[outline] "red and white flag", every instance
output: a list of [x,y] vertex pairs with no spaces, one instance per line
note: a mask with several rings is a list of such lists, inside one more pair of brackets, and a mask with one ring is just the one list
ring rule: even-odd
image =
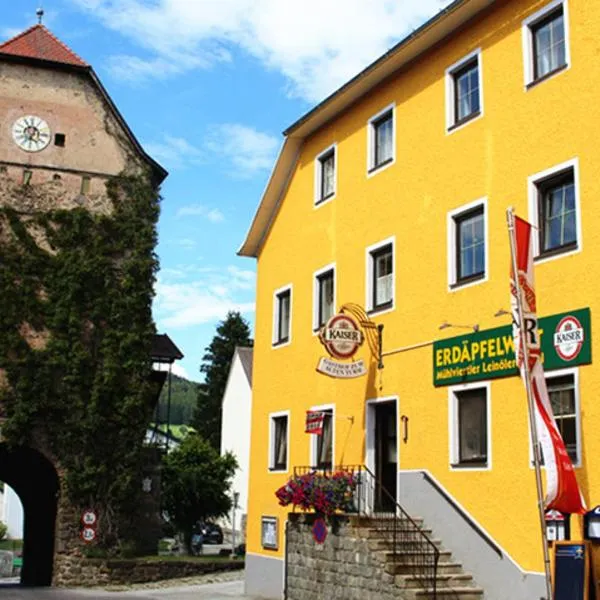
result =
[[306,411],[306,420],[305,433],[320,435],[322,435],[323,431],[323,426],[325,413],[321,411]]
[[[524,345],[527,349],[529,373],[535,410],[535,419],[538,436],[546,469],[546,497],[544,502],[546,509],[552,509],[567,513],[585,513],[585,505],[579,489],[572,464],[555,421],[547,389],[541,360],[540,337],[538,328],[533,266],[532,228],[529,223],[515,216],[514,235],[518,280],[515,279],[514,270],[511,266],[511,305],[513,317],[513,334],[516,357],[523,381],[526,385],[527,373],[524,362]],[[520,295],[523,314],[524,331],[520,330],[520,324],[517,294]]]

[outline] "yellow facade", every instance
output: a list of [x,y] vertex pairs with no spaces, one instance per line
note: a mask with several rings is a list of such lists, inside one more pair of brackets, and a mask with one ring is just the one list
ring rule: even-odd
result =
[[[258,254],[257,304],[247,542],[248,553],[283,557],[283,524],[288,509],[279,508],[273,492],[287,481],[296,465],[310,465],[310,436],[304,433],[305,411],[314,406],[335,404],[334,461],[337,465],[365,463],[365,402],[378,398],[397,397],[399,414],[409,417],[409,440],[399,443],[399,470],[426,469],[525,571],[543,571],[534,476],[530,463],[526,394],[518,376],[490,380],[489,463],[487,470],[451,469],[448,387],[434,387],[431,345],[386,357],[381,371],[365,344],[356,356],[369,362],[368,376],[352,380],[331,379],[314,371],[324,350],[313,331],[313,274],[329,263],[336,263],[336,308],[351,301],[365,306],[367,285],[366,248],[390,237],[395,237],[395,298],[394,309],[371,318],[384,326],[384,351],[460,334],[467,330],[438,328],[443,321],[487,329],[510,323],[508,316],[494,317],[500,308],[509,309],[509,250],[505,211],[512,204],[518,215],[529,218],[529,177],[574,160],[581,230],[577,251],[536,264],[539,317],[590,306],[593,322],[600,291],[596,262],[600,252],[600,163],[596,156],[600,130],[597,76],[598,72],[600,3],[583,0],[565,1],[570,59],[569,67],[530,88],[524,85],[523,20],[549,4],[546,0],[499,1],[323,125],[303,141],[292,174]],[[486,280],[450,290],[448,268],[448,213],[479,199],[487,199]],[[581,466],[575,470],[589,507],[600,503],[600,437],[596,434],[600,424],[600,373],[593,364],[579,367]],[[482,116],[454,131],[446,132],[446,69],[480,48]],[[368,177],[368,119],[393,103],[395,111],[395,162]],[[269,414],[290,410],[287,472],[269,472]],[[315,157],[336,143],[336,194],[332,201],[314,207]],[[291,343],[278,347],[272,345],[274,291],[292,284]],[[265,550],[260,543],[262,515],[279,516],[279,550]],[[600,349],[596,337],[592,337],[592,359]],[[577,519],[573,519],[574,535],[578,533]]]

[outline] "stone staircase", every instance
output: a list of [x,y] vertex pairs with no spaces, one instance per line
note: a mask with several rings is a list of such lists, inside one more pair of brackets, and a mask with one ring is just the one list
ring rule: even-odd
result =
[[[396,554],[392,552],[392,543],[389,539],[387,533],[379,530],[369,518],[363,517],[356,524],[360,537],[367,538],[370,550],[383,566],[385,572],[393,577],[393,582],[398,591],[398,598],[405,600],[429,600],[433,598],[433,590],[424,588],[418,578],[412,575],[414,560],[414,551],[409,543],[405,547],[400,542]],[[412,519],[440,550],[436,581],[436,600],[484,600],[484,590],[476,585],[471,575],[463,570],[463,565],[454,559],[450,551],[443,548],[442,541],[432,538],[432,531],[424,526],[423,519],[418,517]]]

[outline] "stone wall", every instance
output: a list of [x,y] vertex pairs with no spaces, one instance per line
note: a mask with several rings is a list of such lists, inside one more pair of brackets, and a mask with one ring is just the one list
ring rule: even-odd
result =
[[187,577],[219,572],[239,570],[244,568],[244,560],[158,560],[126,559],[119,560],[113,559],[81,559],[74,557],[63,559],[61,566],[61,573],[56,584],[62,587],[91,587],[107,585],[141,583]]
[[359,529],[355,527],[351,518],[335,518],[332,524],[328,524],[328,533],[324,544],[317,544],[313,538],[312,531],[315,515],[290,514],[287,536],[287,600],[313,600],[317,598],[329,599],[362,600],[375,597],[379,600],[398,600],[398,589],[394,585],[394,577],[384,571],[383,564],[371,550],[368,538],[362,537]]

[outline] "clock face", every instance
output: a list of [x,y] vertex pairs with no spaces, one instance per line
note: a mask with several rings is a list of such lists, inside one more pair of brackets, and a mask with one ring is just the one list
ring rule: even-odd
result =
[[13,139],[20,148],[28,152],[37,152],[42,150],[49,144],[51,137],[50,129],[47,123],[39,117],[31,115],[27,115],[20,118],[14,123],[12,131]]

